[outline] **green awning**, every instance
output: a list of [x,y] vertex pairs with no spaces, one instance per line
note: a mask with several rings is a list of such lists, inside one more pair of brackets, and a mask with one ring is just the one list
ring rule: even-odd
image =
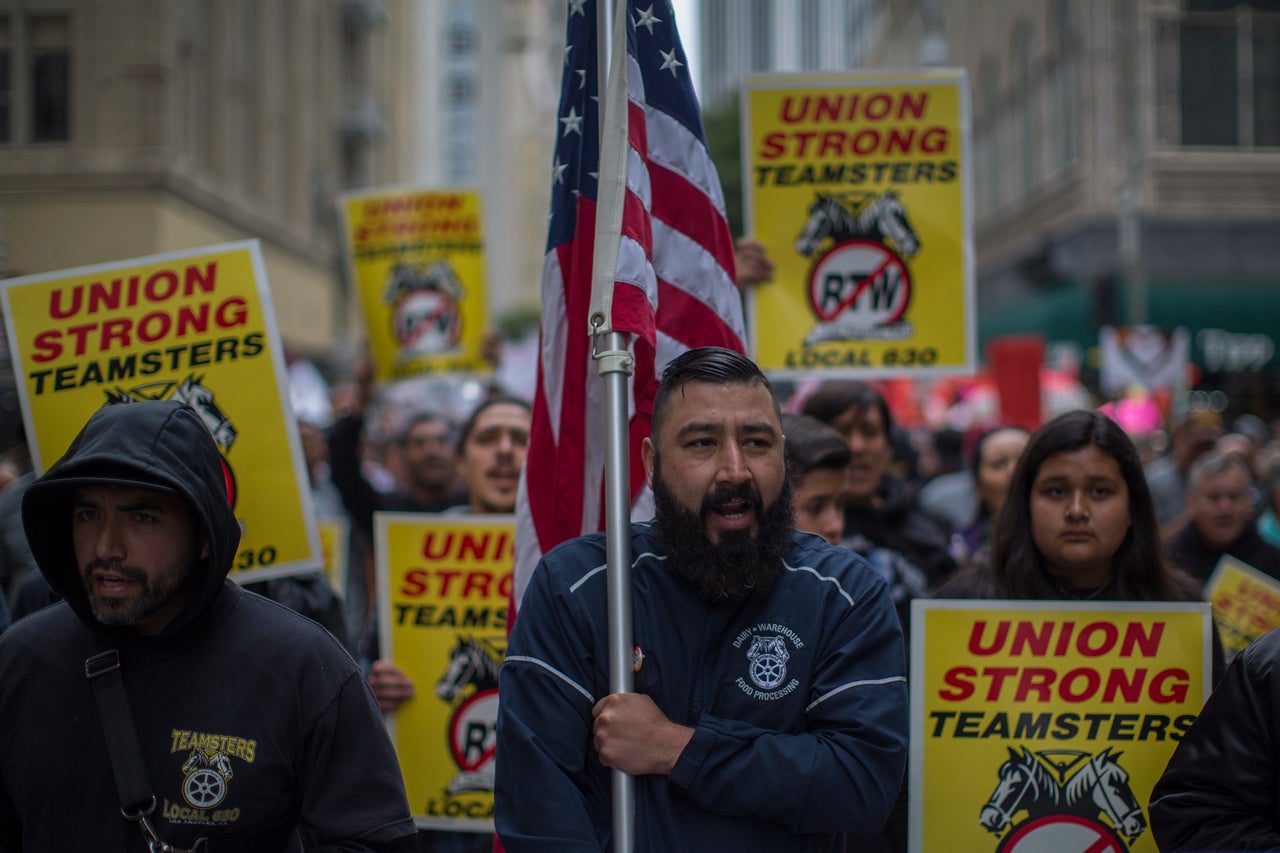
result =
[[[1196,333],[1206,329],[1219,329],[1235,335],[1266,335],[1273,341],[1280,341],[1280,282],[1222,280],[1154,280],[1148,283],[1147,323],[1166,328],[1184,326],[1192,335],[1192,360],[1204,365],[1202,345]],[[978,314],[979,353],[985,352],[985,344],[990,338],[1013,333],[1041,333],[1048,341],[1069,341],[1078,344],[1083,352],[1099,345],[1093,286],[1068,281],[1033,296]],[[1117,287],[1114,297],[1118,322],[1127,322],[1128,296],[1123,287]],[[1274,357],[1269,366],[1273,368],[1280,364]]]

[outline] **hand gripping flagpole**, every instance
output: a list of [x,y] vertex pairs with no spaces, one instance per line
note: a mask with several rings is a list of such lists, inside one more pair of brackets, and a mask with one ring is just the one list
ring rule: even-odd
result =
[[[612,330],[612,299],[615,286],[625,192],[628,145],[627,28],[627,0],[616,0],[616,9],[610,9],[610,0],[597,0],[597,81],[607,81],[606,98],[600,101],[600,154],[590,313],[593,352],[603,384],[605,408],[605,501],[609,630],[609,688],[611,693],[633,693],[629,463],[627,383],[634,369],[623,334]],[[622,770],[612,770],[613,850],[630,853],[635,849],[634,779]],[[607,36],[612,28],[612,48]]]

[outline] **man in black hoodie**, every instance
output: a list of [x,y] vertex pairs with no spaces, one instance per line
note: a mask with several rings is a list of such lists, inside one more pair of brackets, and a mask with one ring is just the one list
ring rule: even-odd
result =
[[[218,449],[195,411],[170,401],[109,405],[96,412],[60,461],[27,489],[22,520],[39,568],[63,602],[31,615],[0,639],[0,850],[147,850],[147,828],[165,844],[208,851],[385,851],[414,849],[413,828],[395,756],[361,672],[339,644],[319,626],[226,580],[241,532],[228,503]],[[129,789],[127,762],[137,756],[142,789],[154,796],[122,796],[118,787]],[[118,675],[127,702],[127,718],[102,694]],[[110,748],[136,736],[136,747]],[[119,663],[117,671],[88,661]],[[122,807],[144,819],[128,821]]]

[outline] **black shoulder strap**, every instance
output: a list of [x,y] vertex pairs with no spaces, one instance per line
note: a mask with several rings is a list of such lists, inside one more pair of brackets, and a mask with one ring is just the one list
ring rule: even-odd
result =
[[[138,824],[150,851],[154,853],[183,853],[160,839],[148,818],[157,804],[142,761],[142,754],[121,673],[118,649],[109,649],[85,659],[85,675],[92,685],[123,816],[127,820]],[[192,850],[206,850],[203,838]]]
[[117,649],[109,649],[87,658],[85,662],[85,674],[93,686],[97,707],[122,811],[126,818],[136,820],[154,809],[155,801],[141,757],[142,755],[120,669],[119,655]]

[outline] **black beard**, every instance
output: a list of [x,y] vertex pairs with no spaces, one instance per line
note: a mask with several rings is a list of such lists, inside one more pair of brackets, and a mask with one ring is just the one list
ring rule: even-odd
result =
[[[680,505],[665,484],[655,460],[653,487],[655,506],[654,534],[667,553],[669,569],[692,585],[700,597],[707,601],[744,598],[756,591],[766,592],[782,572],[784,555],[791,544],[793,531],[792,488],[789,475],[784,481],[782,492],[774,503],[766,509],[757,489],[748,483],[738,487],[722,486],[704,498],[699,512],[693,512]],[[739,499],[751,504],[759,521],[755,535],[747,530],[720,531],[720,542],[712,542],[707,533],[706,518],[712,507]]]

